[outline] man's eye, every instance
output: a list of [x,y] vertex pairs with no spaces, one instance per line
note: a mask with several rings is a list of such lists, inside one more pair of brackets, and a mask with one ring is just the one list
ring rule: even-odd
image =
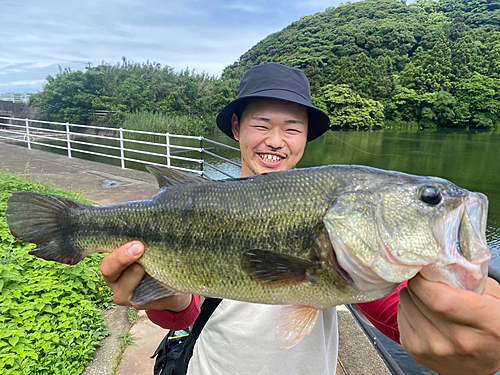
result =
[[294,134],[300,133],[302,132],[298,129],[292,128],[288,129],[287,128],[287,132]]

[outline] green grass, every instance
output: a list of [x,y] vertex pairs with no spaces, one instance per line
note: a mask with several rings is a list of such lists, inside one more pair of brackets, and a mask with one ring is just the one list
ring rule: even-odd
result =
[[123,355],[125,351],[128,346],[138,346],[135,342],[135,338],[133,334],[129,333],[125,333],[127,334],[120,334],[117,338],[123,339],[119,354],[117,358],[117,362],[116,365],[113,370],[113,374],[117,374],[118,373],[118,369],[123,357]]
[[92,124],[96,126],[102,126],[120,128],[131,130],[145,131],[159,133],[167,133],[179,135],[190,135],[195,136],[204,135],[215,129],[215,118],[204,118],[203,116],[194,118],[186,115],[174,115],[143,111],[132,113],[121,113],[118,115],[108,117],[96,118]]
[[84,203],[88,203],[76,194],[66,192],[50,186],[40,186],[13,175],[0,171],[0,374],[80,374],[92,358],[93,353],[107,333],[101,315],[103,310],[111,305],[113,295],[105,284],[99,271],[99,266],[103,256],[99,255],[90,257],[76,266],[70,266],[44,261],[28,255],[28,251],[36,246],[29,244],[21,244],[11,235],[5,220],[6,201],[13,191],[26,190],[47,194],[54,194],[74,199]]

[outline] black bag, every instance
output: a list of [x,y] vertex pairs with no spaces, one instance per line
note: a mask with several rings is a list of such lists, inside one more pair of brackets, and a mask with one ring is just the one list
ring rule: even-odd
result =
[[200,314],[196,320],[189,335],[176,335],[176,332],[170,331],[160,344],[151,358],[155,358],[154,375],[186,375],[188,365],[193,353],[194,345],[206,323],[222,299],[211,298],[206,300],[202,303]]

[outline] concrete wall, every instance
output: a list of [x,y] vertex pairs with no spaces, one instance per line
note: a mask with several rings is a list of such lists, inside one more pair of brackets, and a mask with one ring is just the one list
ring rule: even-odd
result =
[[27,118],[35,120],[40,120],[42,119],[39,113],[38,108],[29,106],[28,104],[22,103],[15,103],[11,101],[0,101],[0,116],[6,117],[23,118]]

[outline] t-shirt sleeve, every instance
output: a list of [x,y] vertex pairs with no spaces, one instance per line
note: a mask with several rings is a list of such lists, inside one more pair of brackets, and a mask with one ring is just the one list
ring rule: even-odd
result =
[[399,300],[399,291],[407,285],[407,281],[399,286],[395,292],[384,298],[379,300],[367,303],[362,303],[356,305],[373,325],[382,333],[389,338],[399,344],[400,344],[400,336],[397,319]]
[[152,322],[165,329],[174,330],[181,330],[186,329],[193,325],[200,313],[200,297],[193,295],[192,300],[188,308],[183,311],[178,313],[166,310],[151,310],[145,311],[148,317]]

